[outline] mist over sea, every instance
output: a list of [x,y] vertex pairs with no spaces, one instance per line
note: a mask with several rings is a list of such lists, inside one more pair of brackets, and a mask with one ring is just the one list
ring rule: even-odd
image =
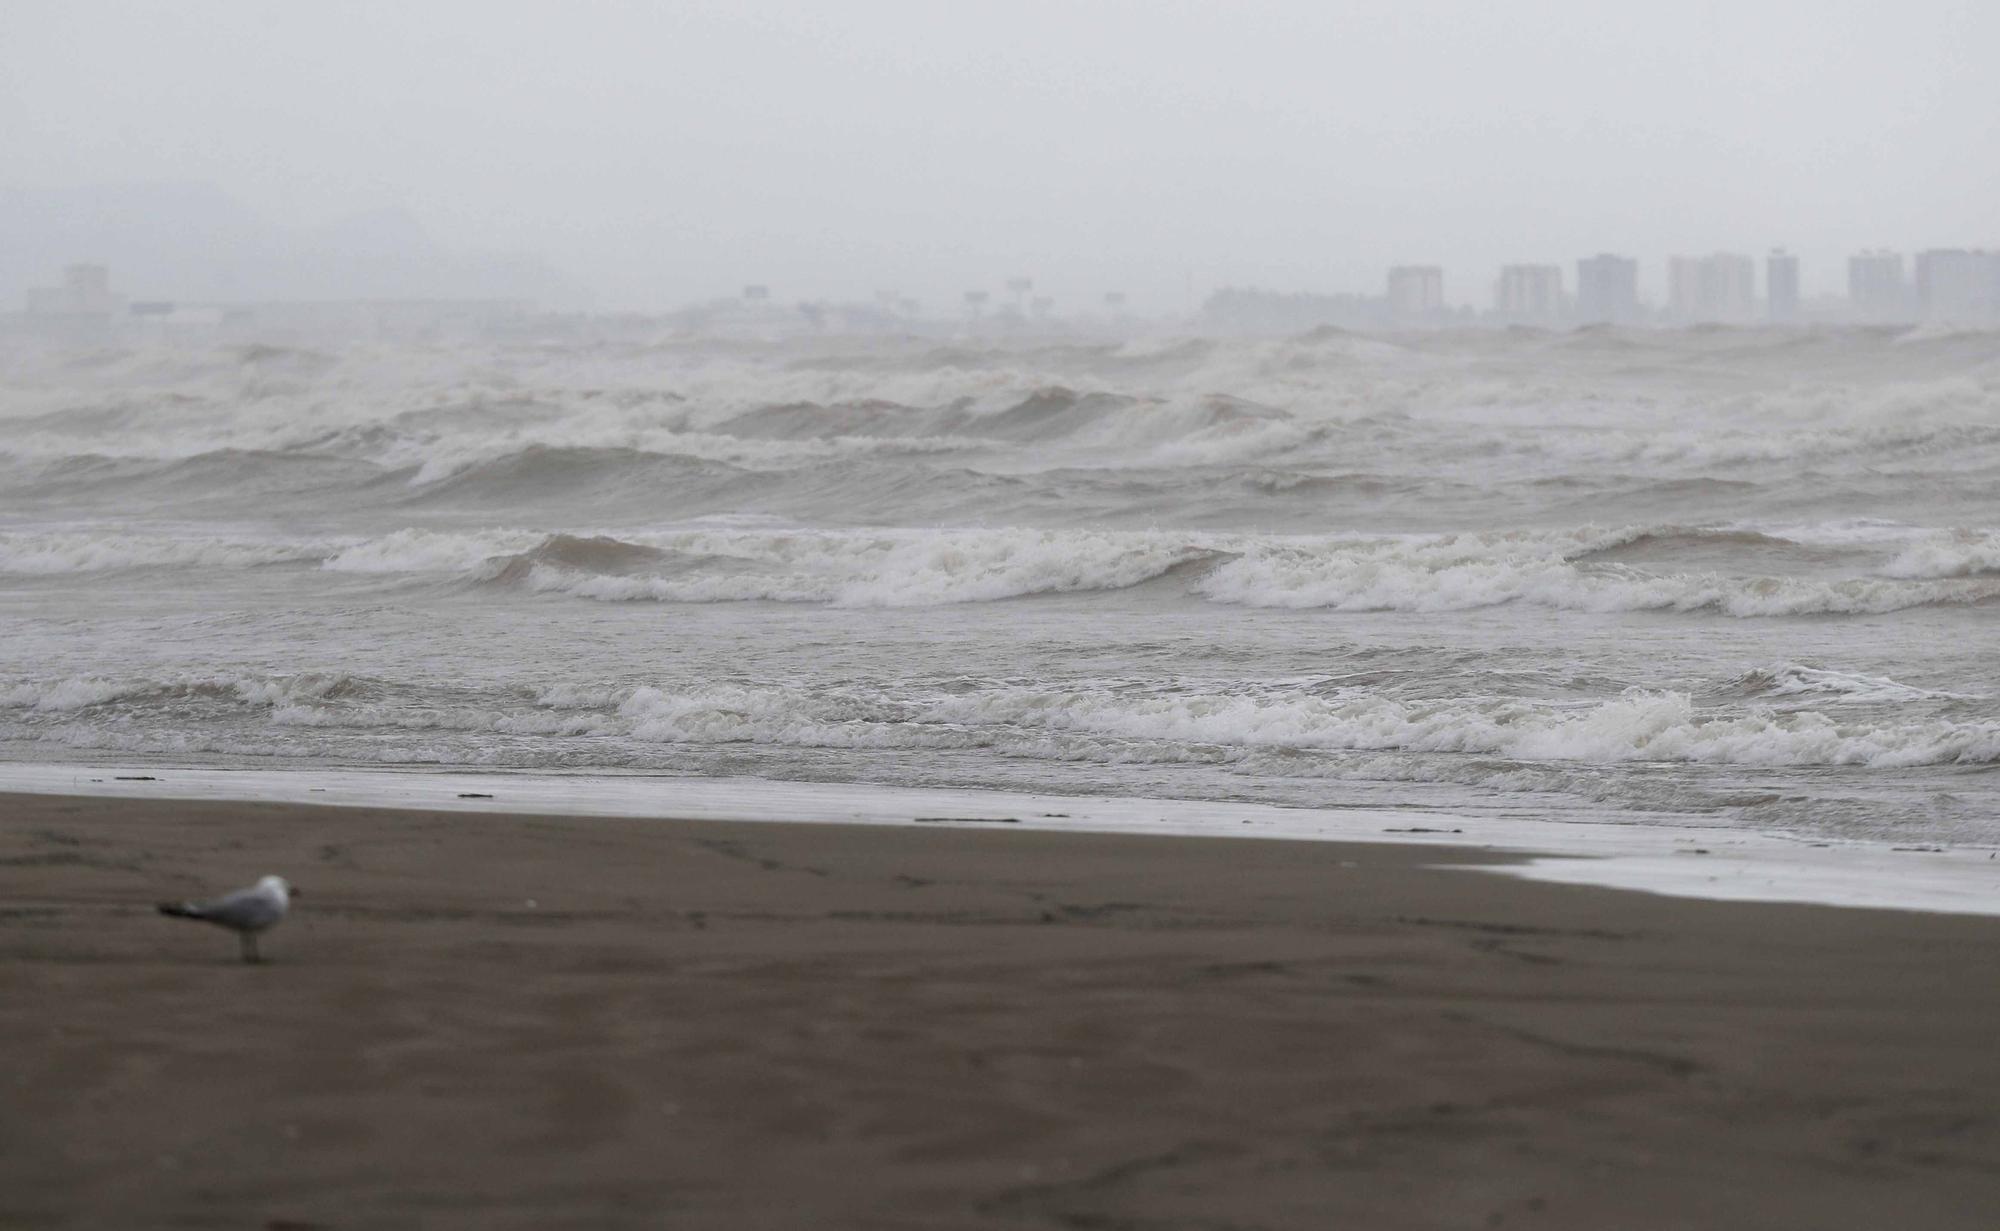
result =
[[190,343],[88,351],[13,347],[0,388],[0,756],[13,761],[642,772],[1436,809],[1448,814],[1711,825],[1932,844],[2000,841],[2000,334],[1702,329],[1038,342],[853,339],[347,343],[320,349]]

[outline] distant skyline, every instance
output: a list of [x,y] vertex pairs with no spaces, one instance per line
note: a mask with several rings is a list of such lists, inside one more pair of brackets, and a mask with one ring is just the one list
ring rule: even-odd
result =
[[[608,301],[589,284],[527,252],[486,252],[450,248],[400,206],[368,211],[310,227],[278,227],[211,185],[166,183],[25,189],[0,185],[0,225],[15,241],[0,253],[0,312],[17,310],[23,289],[55,282],[64,266],[78,262],[109,265],[121,291],[146,298],[200,301],[372,298],[513,298],[560,308],[667,309],[741,294],[755,284],[781,305],[796,300],[873,303],[881,285],[865,282],[807,293],[781,283],[722,280],[712,286],[642,302]],[[1354,285],[1295,285],[1296,270],[1278,270],[1265,282],[1182,280],[1188,300],[1135,304],[1139,310],[1172,314],[1222,289],[1259,289],[1290,293],[1383,296],[1399,265],[1359,273]],[[1498,284],[1511,269],[1554,268],[1567,298],[1579,295],[1578,262],[1604,254],[1588,253],[1574,259],[1507,263],[1489,270],[1441,268],[1444,306],[1484,311],[1495,306]],[[922,302],[930,315],[950,315],[961,307],[965,291],[988,291],[996,307],[1013,301],[1008,282],[1025,276],[1037,298],[1055,288],[1028,271],[972,281]],[[1665,309],[1672,303],[1672,265],[1685,259],[1704,260],[1718,253],[1677,250],[1652,261],[1636,257],[1639,303]],[[1801,284],[1807,300],[1847,298],[1849,258],[1869,249],[1855,248],[1831,258]],[[1055,299],[1061,314],[1098,309],[1109,287]],[[1744,249],[1719,253],[1747,258],[1753,267],[1753,296],[1762,299],[1765,260],[1775,249]],[[1889,249],[1909,267],[1925,248]]]
[[[276,228],[301,233],[401,211],[451,254],[508,253],[537,258],[589,288],[598,307],[663,307],[768,283],[777,298],[864,298],[888,288],[940,309],[964,291],[1027,275],[1069,311],[1121,289],[1144,311],[1178,310],[1220,286],[1379,294],[1391,264],[1440,264],[1448,303],[1485,306],[1503,264],[1560,264],[1573,293],[1576,259],[1605,251],[1639,258],[1641,294],[1663,299],[1669,256],[1787,249],[1800,257],[1804,295],[1843,292],[1847,255],[1862,249],[2000,245],[2000,82],[1988,64],[2000,37],[2000,5],[1937,2],[1535,4],[1085,3],[787,5],[366,3],[314,8],[189,0],[170,5],[14,0],[0,23],[0,187],[207,182]],[[25,253],[53,267],[102,253]]]

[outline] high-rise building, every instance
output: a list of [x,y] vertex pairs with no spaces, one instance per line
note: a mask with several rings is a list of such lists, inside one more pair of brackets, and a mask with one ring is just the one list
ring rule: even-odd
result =
[[1801,320],[1798,257],[1775,248],[1768,256],[1766,262],[1766,294],[1768,319],[1775,324],[1792,324]]
[[1511,322],[1549,324],[1562,317],[1565,306],[1561,267],[1556,265],[1510,265],[1502,268],[1495,289],[1494,311],[1497,315]]
[[1918,308],[1924,319],[1966,323],[1979,322],[2000,316],[2000,253],[1977,250],[1950,249],[1925,251],[1917,256],[1915,262],[1915,285]]
[[1750,256],[1717,253],[1705,259],[1703,275],[1703,297],[1716,320],[1740,323],[1754,320],[1756,313],[1756,263]]
[[1637,294],[1637,260],[1608,254],[1578,260],[1576,315],[1582,324],[1635,323],[1640,315]]
[[1905,282],[1903,257],[1898,253],[1885,250],[1869,250],[1850,256],[1848,264],[1849,305],[1860,318],[1871,321],[1887,321],[1903,318],[1908,312],[1908,295]]
[[96,264],[77,264],[66,267],[64,284],[58,287],[32,288],[28,291],[27,308],[30,315],[52,317],[107,318],[120,309],[119,299],[111,293],[108,267]]
[[1755,264],[1751,257],[1734,254],[1718,253],[1703,257],[1674,257],[1669,260],[1669,311],[1676,319],[1684,323],[1744,323],[1753,319],[1755,296]]
[[1435,266],[1396,266],[1389,269],[1387,281],[1387,302],[1392,317],[1399,321],[1410,321],[1436,317],[1443,313],[1442,268]]
[[1700,258],[1680,257],[1669,257],[1667,310],[1676,320],[1685,321],[1699,318],[1700,280]]

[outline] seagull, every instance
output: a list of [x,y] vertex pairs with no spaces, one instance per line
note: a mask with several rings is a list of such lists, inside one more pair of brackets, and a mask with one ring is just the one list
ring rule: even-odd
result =
[[258,934],[280,922],[287,913],[291,898],[300,894],[283,877],[267,874],[254,885],[206,902],[162,902],[156,907],[162,915],[209,922],[238,932],[243,962],[250,963],[260,962],[255,939]]

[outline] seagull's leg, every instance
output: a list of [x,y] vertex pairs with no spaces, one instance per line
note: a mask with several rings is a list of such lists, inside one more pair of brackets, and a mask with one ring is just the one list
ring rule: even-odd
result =
[[246,931],[239,933],[242,956],[242,960],[247,963],[259,963],[261,960],[258,953],[255,933]]

